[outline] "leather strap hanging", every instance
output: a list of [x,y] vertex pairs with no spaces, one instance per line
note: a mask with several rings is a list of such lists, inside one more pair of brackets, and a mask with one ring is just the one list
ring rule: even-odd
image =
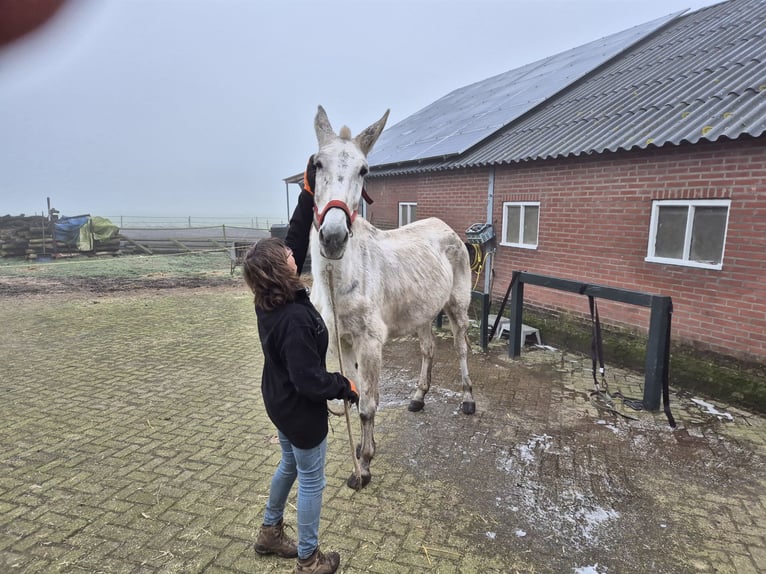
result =
[[493,326],[492,326],[488,335],[488,339],[492,340],[495,334],[502,317],[509,296],[515,283],[518,280],[519,274],[514,274],[512,280],[509,284],[496,316]]
[[[592,371],[595,387],[595,391],[590,394],[601,397],[606,396],[606,402],[612,411],[630,420],[637,420],[614,409],[612,397],[621,399],[624,405],[636,411],[645,410],[642,400],[625,397],[619,390],[610,395],[605,377],[605,368],[603,350],[603,343],[597,304],[595,298],[589,295],[589,305],[593,330],[591,347],[592,351]],[[667,374],[667,369],[665,369],[665,376],[662,383],[663,387],[663,408],[671,428],[676,428],[676,423],[670,410],[669,401],[669,384]],[[596,370],[597,361],[604,389],[600,391]]]
[[601,379],[606,391],[605,372],[605,367],[603,355],[603,344],[597,304],[594,297],[590,295],[588,297],[592,326],[591,354],[592,362],[592,372],[596,393],[600,392],[599,382],[596,371],[596,366],[598,361]]

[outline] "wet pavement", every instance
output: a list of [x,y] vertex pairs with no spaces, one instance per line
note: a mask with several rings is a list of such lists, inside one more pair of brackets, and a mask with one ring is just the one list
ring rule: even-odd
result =
[[[476,345],[469,364],[478,411],[472,417],[460,413],[460,376],[447,331],[439,333],[433,385],[422,413],[406,411],[420,369],[416,342],[404,338],[386,346],[371,484],[359,493],[344,486],[353,466],[344,418],[332,416],[321,539],[323,548],[341,552],[341,573],[753,573],[766,571],[766,419],[718,401],[671,390],[671,408],[679,426],[671,430],[663,413],[634,412],[615,401],[616,414],[594,399],[589,358],[553,349],[526,347],[520,359],[509,359],[505,344],[495,342],[485,354]],[[292,572],[293,560],[256,556],[252,549],[279,449],[259,395],[261,357],[250,297],[240,288],[132,292],[112,295],[39,295],[0,300],[0,572],[213,573]],[[640,398],[643,375],[611,369],[606,360],[609,389]],[[286,519],[295,524],[295,508],[290,506]]]

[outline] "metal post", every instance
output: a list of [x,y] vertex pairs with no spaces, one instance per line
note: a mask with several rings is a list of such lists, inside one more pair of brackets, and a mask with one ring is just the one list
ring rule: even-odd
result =
[[670,297],[657,296],[652,298],[649,330],[648,334],[643,405],[648,410],[657,410],[660,406],[660,398],[663,387],[663,382],[668,380],[669,372],[670,339],[671,327],[672,302]]
[[[491,307],[491,281],[494,250],[490,247],[495,243],[488,241],[481,245],[483,259],[482,263],[484,268],[484,288],[481,294],[481,301],[482,305],[481,309],[480,336],[481,348],[486,352],[488,348],[488,334],[489,330],[488,317]],[[495,170],[493,165],[489,169],[487,200],[487,221],[491,226],[492,221],[495,175]],[[486,253],[483,251],[487,249]]]
[[480,341],[482,350],[486,352],[488,347],[488,334],[489,328],[488,321],[488,317],[490,306],[490,294],[486,292],[482,294],[482,309],[481,316],[482,318],[480,328]]
[[521,353],[521,345],[523,341],[521,341],[522,319],[524,289],[522,281],[516,278],[522,272],[518,271],[514,271],[512,277],[513,286],[511,295],[510,316],[511,317],[509,337],[509,357],[519,357]]
[[491,295],[490,291],[491,283],[491,268],[493,263],[494,253],[494,249],[489,248],[489,243],[486,243],[485,246],[488,250],[486,254],[484,254],[484,262],[483,260],[485,278],[484,279],[484,292]]
[[289,183],[285,182],[286,197],[287,215],[288,221],[290,217],[290,211],[289,190]]

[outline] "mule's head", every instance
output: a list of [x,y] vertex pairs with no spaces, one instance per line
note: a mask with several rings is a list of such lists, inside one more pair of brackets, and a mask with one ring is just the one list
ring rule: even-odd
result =
[[367,155],[382,132],[389,114],[388,109],[380,119],[353,138],[348,127],[343,126],[338,135],[334,132],[323,107],[319,105],[315,120],[315,130],[319,146],[318,152],[312,157],[316,171],[314,186],[315,216],[314,224],[317,228],[322,256],[329,259],[339,259],[343,257],[362,194],[364,178],[368,171]]

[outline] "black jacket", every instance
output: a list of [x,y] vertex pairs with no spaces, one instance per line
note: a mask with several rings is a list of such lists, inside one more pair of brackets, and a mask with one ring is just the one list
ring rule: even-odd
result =
[[291,217],[287,234],[284,242],[292,249],[298,272],[300,274],[304,265],[309,246],[310,229],[313,222],[314,212],[313,214],[314,199],[312,195],[305,190],[302,190],[299,196],[297,205]]
[[[326,437],[328,430],[328,413],[326,400],[347,398],[351,386],[340,373],[327,373],[325,360],[328,344],[328,334],[325,323],[310,301],[307,290],[297,291],[295,301],[269,311],[256,308],[259,335],[265,359],[262,377],[262,394],[268,415],[277,428],[285,434],[294,446],[305,449],[316,447]],[[310,229],[313,222],[313,196],[303,189],[291,219],[285,242],[291,249],[300,274],[307,255]]]
[[339,373],[327,373],[325,357],[328,345],[328,333],[324,322],[310,301],[307,291],[302,290],[296,293],[296,300],[269,311],[256,309],[259,335],[265,358],[261,389],[268,415],[277,428],[285,434],[294,446],[305,449],[316,447],[328,434],[328,413],[326,400],[348,397],[349,382]]

